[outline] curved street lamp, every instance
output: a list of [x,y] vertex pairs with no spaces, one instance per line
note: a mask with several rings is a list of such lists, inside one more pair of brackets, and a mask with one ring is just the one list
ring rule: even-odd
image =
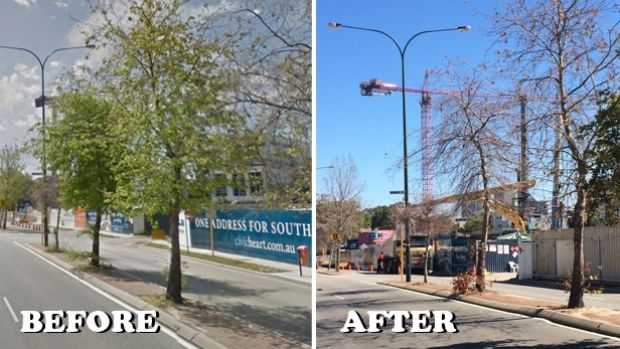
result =
[[[95,48],[95,45],[89,44],[89,45],[66,47],[57,48],[50,52],[43,60],[35,53],[31,50],[26,48],[10,46],[0,45],[0,48],[27,52],[33,56],[37,61],[41,70],[41,96],[42,118],[42,124],[43,146],[45,147],[45,128],[46,118],[45,107],[46,103],[45,90],[45,67],[47,62],[51,56],[58,52],[67,50],[88,48],[89,49]],[[44,227],[43,232],[44,246],[48,246],[49,223],[47,208],[47,200],[43,200],[43,223]],[[47,172],[45,160],[45,156],[43,154],[42,164],[43,180],[45,184],[47,181]],[[45,148],[44,149],[44,153],[45,155]]]
[[[418,36],[429,33],[453,31],[467,32],[471,30],[471,26],[467,25],[450,28],[429,30],[421,31],[415,34],[408,39],[403,47],[390,35],[383,31],[375,29],[345,25],[340,23],[330,22],[328,25],[330,29],[338,29],[345,28],[373,32],[381,34],[389,38],[399,51],[401,63],[402,111],[403,137],[403,160],[404,182],[404,201],[405,207],[408,207],[409,200],[408,179],[408,167],[407,144],[406,110],[405,81],[405,55],[410,43]],[[411,269],[410,244],[409,223],[407,219],[405,222],[405,231],[407,235],[406,244],[406,259],[405,263],[406,271],[406,281],[411,282]]]

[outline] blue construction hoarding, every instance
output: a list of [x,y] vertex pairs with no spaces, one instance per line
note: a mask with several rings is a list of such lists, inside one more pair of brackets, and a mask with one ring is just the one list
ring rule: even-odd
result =
[[[475,267],[477,247],[481,242],[472,238],[459,237],[457,238],[442,238],[437,240],[437,251],[435,260],[434,271],[436,275],[453,275],[465,272]],[[485,267],[490,272],[501,272],[510,271],[509,261],[518,264],[518,256],[520,252],[519,243],[516,239],[509,240],[488,240],[485,258]]]
[[215,250],[290,263],[298,264],[297,246],[306,245],[308,249],[308,259],[310,261],[312,241],[311,210],[282,210],[248,209],[237,208],[226,210],[216,210],[214,219],[210,221],[206,211],[190,220],[190,239],[193,247],[210,249],[210,225],[213,225]]
[[492,241],[489,241],[487,245],[487,251],[485,257],[485,263],[486,267],[489,272],[503,272],[510,271],[509,262],[512,262],[518,265],[518,258],[520,251],[518,240],[496,240]]
[[[133,234],[133,224],[131,220],[118,212],[113,212],[109,214],[105,214],[102,218],[101,227],[102,230],[122,234]],[[94,226],[96,222],[96,211],[90,210],[87,213],[87,222],[89,226]]]
[[132,220],[128,218],[117,212],[113,212],[115,213],[110,214],[111,224],[111,231],[115,233],[124,234],[132,234],[134,230]]

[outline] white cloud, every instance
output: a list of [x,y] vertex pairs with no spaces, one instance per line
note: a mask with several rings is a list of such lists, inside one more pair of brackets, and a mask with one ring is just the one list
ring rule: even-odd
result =
[[207,4],[207,6],[197,6],[195,7],[187,6],[183,9],[187,15],[195,16],[196,17],[201,16],[205,16],[209,17],[224,14],[238,10],[241,8],[240,4],[236,1],[222,0],[214,4]]
[[19,5],[24,7],[28,7],[29,8],[31,4],[35,4],[36,2],[36,0],[12,0]]
[[30,66],[21,63],[15,65],[12,71],[0,76],[0,146],[12,142],[11,139],[24,141],[28,137],[30,128],[37,122],[39,112],[35,110],[34,99],[40,95],[41,91],[41,84],[38,65],[34,64]]
[[65,8],[69,6],[68,2],[65,0],[56,0],[55,3],[56,7],[61,8]]
[[37,123],[38,119],[38,117],[31,113],[27,114],[23,117],[13,121],[13,123],[16,127],[30,130],[29,129]]

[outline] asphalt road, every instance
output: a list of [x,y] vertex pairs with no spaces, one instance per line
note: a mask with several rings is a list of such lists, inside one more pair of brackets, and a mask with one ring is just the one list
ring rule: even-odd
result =
[[[254,325],[293,340],[310,345],[312,341],[312,294],[310,285],[291,281],[271,275],[235,269],[182,257],[184,274],[187,278],[187,285],[182,296],[192,298],[226,313],[234,315]],[[136,239],[103,237],[101,244],[101,255],[104,263],[110,263],[115,267],[142,279],[165,286],[166,282],[163,270],[169,259],[169,251],[145,246],[143,241],[136,243]],[[75,250],[89,251],[91,247],[91,238],[85,235],[79,236],[74,232],[63,232],[60,236],[60,245],[65,248],[70,247]],[[40,233],[14,233],[3,233],[21,242],[40,242]]]
[[[151,334],[139,334],[95,333],[86,328],[79,333],[70,334],[30,333],[21,333],[21,310],[83,310],[88,312],[98,310],[109,313],[114,310],[127,310],[120,305],[100,295],[100,294],[49,264],[14,242],[12,236],[0,233],[0,348],[44,348],[48,349],[83,348],[175,348],[184,348],[177,340],[162,332]],[[17,317],[17,323],[13,315]]]
[[[547,321],[506,313],[468,304],[378,285],[373,281],[353,275],[330,276],[317,274],[317,348],[513,348],[620,348],[620,340],[553,324]],[[364,316],[368,310],[449,310],[457,316],[455,322],[459,333],[392,333],[389,326],[383,333],[341,333],[340,329],[344,324],[349,310],[355,310]]]

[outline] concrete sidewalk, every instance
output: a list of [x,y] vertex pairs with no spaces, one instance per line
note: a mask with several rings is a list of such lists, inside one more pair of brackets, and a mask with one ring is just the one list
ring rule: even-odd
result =
[[[269,273],[272,275],[293,281],[300,282],[310,285],[312,284],[312,268],[304,266],[302,266],[301,275],[299,266],[294,264],[280,262],[241,255],[216,251],[214,251],[214,256],[237,260],[262,266],[284,270],[284,272]],[[154,240],[146,236],[136,236],[133,238],[142,238],[145,243],[151,242],[157,244],[170,247],[170,243],[165,240]],[[196,248],[189,248],[189,252],[207,255],[211,255],[211,250],[200,249]],[[209,263],[216,263],[196,258],[192,259],[194,260]],[[187,247],[182,244],[181,249],[183,252],[187,251]],[[193,258],[191,256],[183,256],[183,258]]]
[[514,304],[467,295],[455,295],[451,291],[430,289],[421,285],[414,285],[397,282],[387,282],[383,281],[376,284],[393,287],[429,295],[473,304],[489,308],[526,316],[534,318],[540,318],[566,326],[587,331],[614,337],[620,338],[620,326],[612,324],[599,320],[580,317],[565,313],[560,310],[551,309],[547,309],[543,307]]
[[[215,251],[214,255],[220,257],[232,259],[255,264],[267,267],[285,270],[284,272],[270,273],[271,274],[291,281],[300,282],[308,285],[312,285],[312,268],[306,266],[302,266],[300,276],[300,269],[298,265],[251,257],[243,255]],[[155,240],[146,235],[122,234],[104,231],[99,232],[103,236],[126,239],[130,238],[139,242],[146,244],[150,242],[161,245],[170,246],[170,243],[166,240]],[[18,229],[25,229],[39,231],[35,225],[16,225],[12,223],[8,225]],[[210,255],[211,251],[209,250],[194,248],[189,248],[189,252]],[[84,229],[78,229],[60,228],[60,231],[77,232]],[[193,260],[209,263],[215,263],[197,258]],[[187,252],[187,246],[181,243],[181,249]],[[193,258],[190,256],[183,256],[189,258]]]

